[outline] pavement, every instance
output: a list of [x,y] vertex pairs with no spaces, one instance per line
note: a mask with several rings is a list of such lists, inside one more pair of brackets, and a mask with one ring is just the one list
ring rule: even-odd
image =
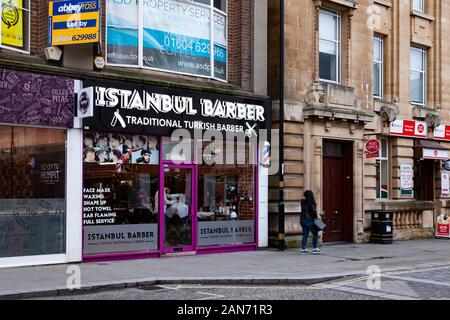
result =
[[[450,265],[450,240],[422,240],[398,241],[391,245],[363,244],[340,244],[323,246],[321,255],[300,255],[299,250],[289,250],[282,252],[271,250],[263,250],[247,252],[193,256],[173,256],[156,259],[134,260],[93,263],[42,266],[0,269],[0,299],[20,299],[90,293],[111,290],[150,287],[158,285],[178,284],[227,285],[311,285],[344,278],[367,275],[368,268],[376,265],[382,273],[420,270],[424,268],[447,269]],[[78,273],[80,277],[80,285],[78,289],[71,289],[67,284],[72,284]]]

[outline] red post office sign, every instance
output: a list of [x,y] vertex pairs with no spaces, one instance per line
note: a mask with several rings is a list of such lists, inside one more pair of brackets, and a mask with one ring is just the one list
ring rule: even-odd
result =
[[368,158],[376,158],[380,156],[381,144],[381,142],[380,141],[376,139],[371,139],[373,140],[369,140],[365,145],[365,150],[367,159]]
[[436,236],[439,238],[450,238],[450,221],[448,215],[441,214],[437,219],[436,232]]
[[441,125],[437,127],[436,127],[434,131],[434,139],[449,141],[450,141],[450,125]]
[[390,135],[407,137],[416,138],[428,138],[428,127],[427,123],[422,121],[408,120],[397,120],[392,122],[390,126]]

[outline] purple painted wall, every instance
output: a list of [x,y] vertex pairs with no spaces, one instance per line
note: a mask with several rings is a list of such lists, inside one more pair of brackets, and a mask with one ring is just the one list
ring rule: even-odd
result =
[[19,71],[4,69],[0,69],[0,122],[5,123],[46,126],[53,127],[73,127],[74,109],[74,81],[68,78],[43,75]]

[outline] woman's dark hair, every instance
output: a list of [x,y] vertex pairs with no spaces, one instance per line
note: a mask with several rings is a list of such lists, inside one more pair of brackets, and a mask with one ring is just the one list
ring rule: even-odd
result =
[[314,204],[312,205],[316,206],[316,201],[315,201],[313,192],[309,190],[308,190],[304,192],[304,196],[307,203],[310,204]]

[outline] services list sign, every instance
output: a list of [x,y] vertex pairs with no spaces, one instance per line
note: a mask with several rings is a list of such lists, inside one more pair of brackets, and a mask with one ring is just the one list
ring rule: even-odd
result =
[[70,0],[68,1],[55,1],[49,2],[49,45],[66,45],[99,42],[99,0]]

